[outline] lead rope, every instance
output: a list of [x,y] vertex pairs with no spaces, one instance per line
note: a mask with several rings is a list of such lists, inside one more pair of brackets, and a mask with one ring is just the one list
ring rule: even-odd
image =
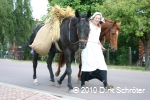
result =
[[[76,42],[72,43],[70,39],[70,30],[71,20],[70,18],[69,27],[69,39],[70,43],[75,44],[79,43],[80,41],[83,42],[87,42],[87,40],[80,39]],[[81,18],[81,20],[85,20],[85,18]],[[77,34],[78,36],[78,32],[77,30]],[[88,37],[87,38],[88,40]]]
[[69,40],[72,44],[76,44],[80,41],[78,41],[74,43],[71,42],[70,37],[70,30],[71,20],[70,18],[69,27]]

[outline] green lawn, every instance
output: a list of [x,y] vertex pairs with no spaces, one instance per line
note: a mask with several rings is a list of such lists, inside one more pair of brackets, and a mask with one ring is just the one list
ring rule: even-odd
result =
[[148,71],[145,70],[145,67],[139,66],[118,66],[112,65],[108,65],[108,69],[116,69],[123,70],[127,70],[140,71],[150,72],[150,70]]
[[[128,70],[137,71],[150,72],[150,70],[148,71],[145,70],[145,67],[139,66],[122,66],[112,65],[108,65],[108,69],[112,69],[121,70]],[[16,60],[10,59],[9,60],[16,61],[25,62],[23,61],[29,62],[33,62],[30,60]],[[37,61],[40,63],[46,63],[46,61]],[[74,63],[72,63],[72,65],[77,67],[79,66]],[[57,62],[53,62],[53,64],[57,64]]]
[[[150,72],[150,70],[148,71],[145,70],[145,67],[139,66],[122,66],[112,65],[108,65],[108,69],[112,69],[121,70],[126,70],[139,71]],[[74,63],[71,64],[74,66],[79,66]]]

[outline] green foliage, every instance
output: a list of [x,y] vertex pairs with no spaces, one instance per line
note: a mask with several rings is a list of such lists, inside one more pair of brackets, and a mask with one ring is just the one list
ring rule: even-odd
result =
[[[24,45],[27,41],[32,32],[33,28],[34,21],[33,21],[31,9],[30,0],[0,0],[0,42],[3,49],[3,50],[7,50],[8,48],[7,44],[9,43],[10,45],[13,44],[14,40],[16,40],[16,45]],[[25,55],[24,56],[28,58],[30,57],[27,52],[29,51],[25,51]]]
[[12,29],[12,33],[14,31],[13,28],[14,30],[13,23],[13,19],[14,17],[12,15],[13,5],[13,1],[11,0],[10,1],[4,0],[0,0],[0,44],[1,42],[3,46],[5,44],[8,39],[9,41],[9,38],[7,38],[7,35],[10,29],[11,27]]
[[[148,28],[145,28],[146,27],[145,24],[150,21],[147,21],[150,19],[147,19],[141,15],[145,13],[140,14],[142,13],[140,12],[143,12],[143,8],[142,10],[141,7],[145,6],[146,3],[142,2],[144,1],[142,0],[143,1],[137,2],[137,0],[121,0],[123,1],[117,0],[106,0],[108,1],[104,3],[103,6],[100,6],[98,7],[103,10],[100,10],[102,13],[109,18],[113,20],[121,21],[122,23],[121,28],[122,26],[122,32],[128,34],[133,34],[137,36],[143,36],[143,33],[142,32],[138,32],[139,27],[142,27],[146,30]],[[145,1],[147,0],[144,0]],[[145,26],[145,27],[144,27],[143,26]]]
[[[140,39],[146,44],[143,46],[148,46],[146,45],[149,39],[148,35],[150,35],[150,29],[149,31],[150,21],[150,1],[148,0],[111,0],[107,0],[107,2],[104,2],[102,6],[97,7],[97,9],[99,8],[100,10],[98,11],[102,12],[103,16],[107,16],[107,18],[109,18],[113,20],[120,21],[121,21],[121,33],[119,37],[117,55],[117,59],[114,61],[117,61],[118,60],[120,64],[126,64],[126,62],[128,58],[128,53],[124,50],[127,50],[124,48],[131,47],[133,51],[138,51],[139,38]],[[137,54],[133,55],[134,57],[138,58],[138,54],[136,53]],[[139,59],[133,59],[134,63]],[[121,53],[118,53],[119,52]]]
[[[30,4],[30,0],[25,0],[23,3],[22,0],[16,0],[18,1],[14,4],[16,5],[14,11],[13,11],[15,18],[15,23],[14,21],[15,29],[15,34],[12,35],[16,38],[16,41],[17,39],[19,45],[21,45],[26,42],[26,41],[29,37],[32,32],[32,28],[33,22],[32,14]],[[24,38],[21,38],[22,37]]]
[[24,56],[24,60],[31,60],[32,59],[32,55],[30,54],[30,50],[28,49],[26,49],[23,54]]
[[97,9],[95,9],[95,5],[102,5],[104,1],[107,1],[105,0],[62,0],[64,1],[60,0],[48,0],[50,4],[50,6],[54,6],[55,4],[59,5],[63,7],[71,6],[73,9],[77,10],[82,13],[86,13],[89,9],[90,10],[93,12]]
[[32,28],[33,24],[33,20],[32,15],[30,4],[30,0],[23,0],[25,1],[19,0],[0,0],[0,41],[3,45],[5,48],[8,41],[11,45],[15,37],[16,40],[18,45],[21,45],[26,42],[26,41],[31,33]]
[[[52,6],[56,4],[58,4],[64,7],[65,7],[69,5],[75,9],[85,13],[86,12],[90,9],[92,12],[93,13],[96,11],[102,12],[103,16],[108,18],[112,20],[117,20],[115,21],[121,22],[121,33],[119,37],[118,44],[118,50],[114,53],[110,53],[110,59],[111,59],[110,63],[115,64],[127,65],[128,63],[128,47],[131,47],[132,49],[132,55],[134,51],[137,51],[137,53],[133,55],[134,57],[138,58],[138,50],[139,38],[144,36],[148,36],[143,39],[145,39],[149,36],[143,34],[149,34],[150,18],[150,1],[148,0],[87,0],[62,0],[64,1],[56,0],[49,0],[49,2],[51,5]],[[135,64],[138,59],[133,58],[133,61]],[[141,27],[142,31],[138,31]],[[105,46],[108,47],[107,43]]]
[[128,48],[126,47],[121,47],[118,51],[117,53],[122,55],[117,55],[116,61],[119,62],[119,65],[128,65]]
[[[112,20],[117,20],[115,21],[121,22],[121,34],[119,35],[118,46],[118,50],[114,53],[110,53],[110,59],[111,59],[110,63],[113,64],[127,65],[128,63],[128,47],[132,47],[133,62],[136,63],[138,56],[138,48],[139,40],[137,39],[141,39],[144,44],[145,47],[149,39],[148,35],[150,35],[150,28],[149,30],[150,22],[150,0],[48,0],[50,5],[51,6],[55,6],[53,5],[57,4],[63,7],[71,6],[74,10],[77,10],[82,13],[86,13],[89,9],[93,13],[97,11],[102,12],[103,16],[108,18]],[[0,0],[0,43],[2,43],[2,46],[5,47],[7,42],[12,42],[15,36],[18,45],[22,45],[24,43],[28,40],[34,26],[32,15],[31,13],[30,0],[23,0],[25,1],[19,0],[15,0],[15,2],[12,1],[14,0]],[[133,55],[133,51],[137,51],[137,53]],[[43,16],[42,20],[44,20],[46,16]],[[28,50],[26,55],[30,54]],[[108,47],[108,44],[106,44],[106,47]]]

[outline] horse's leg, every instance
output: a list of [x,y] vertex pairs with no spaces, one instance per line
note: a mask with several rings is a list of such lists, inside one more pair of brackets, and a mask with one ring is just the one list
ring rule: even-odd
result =
[[37,62],[38,56],[38,52],[37,54],[34,50],[34,54],[32,59],[33,63],[33,74],[34,84],[37,85],[38,85],[38,82],[36,74]]
[[[70,50],[67,49],[64,53],[65,58],[66,62],[66,69],[65,73],[61,76],[61,79],[57,82],[61,84],[63,80],[67,73],[68,77],[68,85],[67,85],[69,88],[69,92],[72,92],[73,89],[71,81],[71,72],[72,74],[71,66],[72,56]],[[74,56],[74,55],[73,54],[73,56]]]
[[82,65],[81,58],[81,54],[80,56],[79,67],[78,78],[77,83],[79,84],[81,80],[81,69]]
[[[58,82],[58,87],[61,87],[59,86],[63,83],[62,82],[67,74],[67,66],[66,69],[63,75],[61,76],[59,81]],[[74,56],[72,56],[71,61],[72,62],[74,58]],[[59,68],[61,67],[59,66],[58,70],[61,70]]]
[[48,54],[49,55],[47,61],[47,66],[49,70],[50,76],[51,81],[50,79],[51,85],[55,85],[54,81],[55,82],[54,80],[54,76],[52,68],[52,61],[54,57],[56,52],[55,49],[54,45],[53,45],[50,50]]
[[[55,76],[58,77],[60,73],[61,66],[58,64],[58,67],[56,73],[55,71]],[[59,55],[60,55],[60,54],[59,53]]]
[[66,69],[64,73],[60,78],[61,79],[57,81],[58,83],[58,87],[60,87],[62,83],[62,82],[67,74]]
[[82,64],[80,62],[79,67],[78,78],[77,83],[79,84],[81,80],[81,70]]
[[69,88],[69,93],[72,93],[73,91],[73,89],[71,81],[71,73],[72,75],[71,63],[74,57],[74,54],[71,54],[70,50],[67,50],[67,53],[63,53],[65,54],[66,62],[66,72],[68,76],[68,85],[67,85]]

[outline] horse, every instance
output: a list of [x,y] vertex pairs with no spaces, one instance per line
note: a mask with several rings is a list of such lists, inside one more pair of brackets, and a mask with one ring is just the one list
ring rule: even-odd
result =
[[[108,41],[110,45],[109,48],[110,46],[110,51],[114,51],[113,52],[117,50],[117,47],[118,37],[120,33],[120,30],[121,22],[113,21],[109,19],[105,18],[103,19],[105,19],[105,23],[100,22],[101,24],[101,31],[100,35],[99,40],[102,41],[104,37],[105,37],[107,41]],[[60,73],[60,69],[65,63],[65,62],[60,60],[59,62],[58,60],[58,68],[56,72],[55,71],[55,76],[58,76]],[[81,56],[80,54],[79,65],[79,71],[77,77],[78,75],[78,82],[79,84],[81,73],[81,67],[82,65],[81,60]],[[60,53],[58,58],[61,59],[63,58],[61,58],[63,54],[61,53]]]
[[[56,45],[53,43],[48,53],[47,65],[50,75],[50,82],[51,82],[53,86],[55,81],[54,78],[54,76],[52,68],[52,61],[55,55],[55,53],[60,53],[60,52],[64,53],[65,60],[66,64],[66,69],[64,73],[57,82],[60,86],[61,85],[63,80],[64,80],[65,76],[68,75],[68,83],[69,91],[67,92],[71,93],[73,91],[73,87],[71,81],[71,75],[72,71],[71,68],[71,64],[73,60],[75,52],[79,49],[77,48],[83,49],[87,46],[86,45],[90,29],[89,28],[89,19],[91,15],[91,11],[90,10],[86,13],[88,14],[79,14],[77,10],[75,13],[75,17],[70,17],[63,19],[63,20],[60,26],[60,38],[57,42]],[[39,54],[34,50],[33,61],[33,74],[34,84],[37,85],[38,83],[36,72],[37,64],[37,59]],[[30,38],[30,43],[28,44],[32,44],[32,43],[37,33],[43,25],[44,24],[37,26],[34,31]]]
[[105,35],[106,40],[109,42],[110,46],[109,46],[111,51],[113,52],[116,51],[118,46],[117,47],[118,43],[118,37],[120,33],[120,30],[121,22],[113,21],[109,19],[105,18],[103,19],[105,19],[105,23],[101,23],[101,31],[99,40],[100,40],[101,42]]

